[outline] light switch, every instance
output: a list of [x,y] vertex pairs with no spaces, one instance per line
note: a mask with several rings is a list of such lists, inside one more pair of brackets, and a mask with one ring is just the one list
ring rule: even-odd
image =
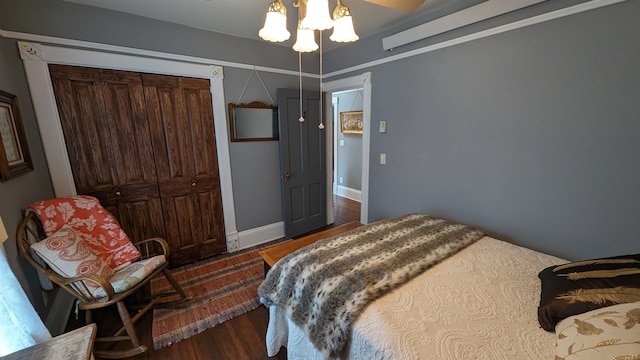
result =
[[345,142],[344,140],[340,140],[339,142],[339,146],[343,147],[345,146]]
[[380,156],[380,164],[385,165],[386,163],[386,155],[385,153],[381,153]]
[[386,133],[387,129],[387,125],[385,120],[383,120],[379,122],[379,132],[382,133]]

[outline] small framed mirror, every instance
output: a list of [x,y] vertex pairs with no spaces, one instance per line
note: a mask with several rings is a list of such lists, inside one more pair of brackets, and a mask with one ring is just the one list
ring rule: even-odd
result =
[[231,142],[253,141],[273,141],[279,139],[278,132],[278,124],[277,107],[256,101],[246,104],[239,104],[229,103],[229,114]]

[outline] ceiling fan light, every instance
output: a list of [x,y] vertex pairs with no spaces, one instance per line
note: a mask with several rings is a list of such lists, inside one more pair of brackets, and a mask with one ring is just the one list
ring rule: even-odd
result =
[[333,27],[333,21],[329,14],[329,0],[308,0],[306,6],[306,15],[300,24],[303,28],[315,30],[324,30],[329,29]]
[[351,16],[345,16],[338,19],[334,20],[334,29],[332,34],[330,37],[331,40],[337,42],[353,42],[358,40],[359,36],[355,32]]
[[355,32],[353,24],[353,19],[350,12],[350,9],[346,6],[342,4],[341,0],[337,0],[337,5],[333,12],[334,26],[334,30],[330,38],[332,41],[339,42],[353,42],[358,40],[359,36]]
[[318,45],[315,41],[315,36],[314,30],[298,27],[297,32],[296,38],[296,42],[293,46],[293,49],[298,52],[312,52],[318,49]]
[[270,5],[266,15],[264,27],[259,32],[260,37],[265,40],[275,42],[281,42],[289,39],[290,33],[286,28],[286,8],[281,0],[275,0]]

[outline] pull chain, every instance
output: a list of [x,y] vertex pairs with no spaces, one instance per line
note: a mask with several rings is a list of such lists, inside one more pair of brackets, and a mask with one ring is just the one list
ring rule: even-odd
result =
[[298,120],[301,124],[302,123],[306,120],[305,119],[303,115],[303,102],[302,79],[301,58],[301,52],[298,52],[299,57],[298,61],[299,69],[299,106],[300,116]]
[[320,107],[320,120],[319,129],[322,130],[326,127],[323,123],[323,103],[324,98],[323,93],[323,81],[322,72],[323,68],[322,39],[323,37],[322,30],[320,30],[320,41],[319,45],[320,57]]

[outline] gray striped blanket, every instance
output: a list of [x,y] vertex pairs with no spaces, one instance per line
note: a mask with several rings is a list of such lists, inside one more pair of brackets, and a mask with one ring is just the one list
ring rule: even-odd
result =
[[410,214],[380,221],[317,242],[290,254],[276,263],[258,289],[260,300],[265,306],[277,305],[285,309],[292,321],[305,331],[316,348],[329,358],[337,357],[347,341],[351,324],[369,303],[484,236],[482,231],[463,225],[421,214]]

